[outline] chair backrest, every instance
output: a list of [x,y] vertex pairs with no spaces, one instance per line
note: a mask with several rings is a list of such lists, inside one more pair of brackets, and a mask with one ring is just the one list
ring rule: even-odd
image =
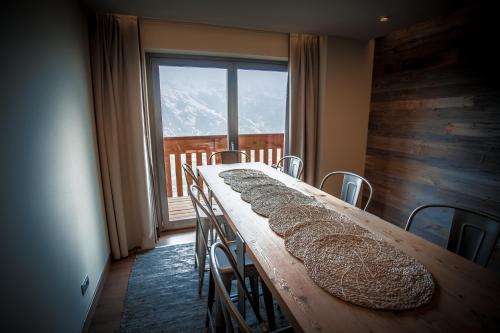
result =
[[[211,242],[218,238],[227,246],[229,242],[228,236],[220,222],[216,217],[209,204],[209,201],[201,188],[197,184],[192,184],[189,193],[195,207],[196,217],[199,221],[201,212],[207,217],[210,222],[210,238]],[[213,228],[216,231],[216,235],[213,234]],[[209,247],[208,239],[205,244]]]
[[[254,302],[252,296],[249,292],[243,278],[237,269],[237,265],[233,256],[227,246],[222,243],[218,242],[213,244],[210,251],[210,266],[215,286],[219,296],[219,300],[221,303],[221,308],[226,326],[226,332],[240,332],[249,333],[253,331],[250,328],[232,300],[223,282],[221,275],[221,268],[218,262],[221,259],[229,264],[234,272],[238,286],[242,288],[245,296],[249,301],[252,310],[258,322],[260,331],[265,332],[269,332],[269,327],[266,321],[264,321],[256,307],[256,302]],[[238,326],[233,328],[233,321]]]
[[189,164],[184,163],[183,162],[182,167],[184,173],[185,179],[188,185],[188,194],[190,190],[190,188],[189,183],[197,184],[198,177],[192,168]]
[[190,165],[186,163],[183,163],[182,166],[186,180],[187,181],[189,176],[191,181],[196,182],[197,178],[197,176],[196,174]]
[[274,167],[287,174],[295,178],[300,178],[302,174],[303,168],[303,160],[296,156],[288,155],[290,156],[285,156],[278,161],[274,166]]
[[228,150],[224,151],[221,151],[212,153],[209,158],[208,163],[209,165],[215,155],[216,160],[216,163],[225,164],[239,163],[242,162],[242,158],[245,157],[245,161],[249,163],[250,160],[245,152],[236,150]]
[[453,210],[453,214],[447,246],[447,249],[457,254],[486,267],[495,248],[497,242],[500,236],[500,218],[480,212],[461,207],[437,204],[419,206],[410,215],[406,225],[405,230],[410,231],[415,216],[420,212],[426,209],[435,208],[448,208]]
[[363,177],[356,174],[350,172],[340,171],[336,171],[326,174],[321,182],[320,186],[320,190],[323,190],[325,183],[330,177],[337,176],[342,176],[343,178],[342,187],[341,192],[340,199],[350,204],[355,206],[357,204],[358,198],[362,188],[363,184],[366,184],[369,190],[369,195],[365,205],[363,209],[366,210],[371,200],[372,195],[373,191],[372,185]]

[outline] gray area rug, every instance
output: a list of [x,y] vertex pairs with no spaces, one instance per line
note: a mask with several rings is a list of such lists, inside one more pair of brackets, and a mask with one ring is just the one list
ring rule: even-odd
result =
[[[208,283],[208,271],[206,276],[202,297],[197,295],[198,277],[197,270],[194,269],[194,243],[161,247],[154,249],[143,254],[137,255],[130,276],[120,327],[120,332],[152,332],[156,333],[163,332],[207,332],[205,325],[205,319],[207,303]],[[288,325],[286,321],[276,310],[277,327],[283,327]],[[255,318],[248,318],[251,326],[255,326]],[[262,306],[261,315],[265,314]]]
[[194,268],[194,243],[157,248],[136,257],[130,276],[126,298],[120,326],[120,332],[206,332],[205,323],[207,285],[203,291],[203,297],[199,297],[197,293],[198,277],[197,272]]

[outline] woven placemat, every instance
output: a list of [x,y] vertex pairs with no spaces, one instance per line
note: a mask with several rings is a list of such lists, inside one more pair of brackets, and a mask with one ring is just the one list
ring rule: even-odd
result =
[[231,185],[239,182],[244,179],[250,178],[254,179],[259,178],[271,179],[270,177],[263,173],[259,174],[260,173],[255,173],[249,172],[247,173],[243,172],[239,172],[241,173],[234,174],[230,176],[226,176],[224,179],[224,182],[229,185]]
[[261,196],[257,198],[251,203],[251,207],[253,211],[257,213],[266,217],[269,217],[269,215],[280,208],[285,206],[296,205],[306,205],[311,206],[322,207],[323,205],[315,199],[306,195],[305,195],[297,191],[292,192],[275,194],[271,193],[267,195]]
[[331,294],[348,302],[372,309],[403,310],[415,308],[428,303],[432,298],[435,288],[432,276],[422,264],[394,247],[383,241],[360,236],[335,234],[327,236],[313,242],[307,247],[304,259],[304,264],[308,274],[314,282]]
[[241,199],[249,203],[251,203],[256,199],[261,196],[271,194],[271,193],[275,194],[296,192],[297,191],[289,187],[282,185],[278,185],[267,184],[263,185],[258,185],[241,192]]
[[237,175],[229,177],[224,178],[224,182],[229,185],[231,185],[239,182],[245,179],[251,178],[254,179],[260,178],[265,179],[273,179],[264,174],[260,175],[244,174],[241,175]]
[[334,220],[339,218],[340,214],[330,209],[308,205],[291,205],[281,207],[272,212],[269,216],[269,225],[272,230],[280,236],[284,236],[287,230],[299,223],[315,220]]
[[233,178],[234,181],[232,182],[231,187],[233,190],[240,193],[258,185],[284,185],[283,183],[277,180],[267,176],[254,176],[256,177],[238,178],[240,179]]
[[228,170],[222,171],[217,175],[222,178],[228,178],[233,176],[244,175],[252,175],[254,176],[265,175],[265,173],[259,170],[251,169],[230,169]]
[[293,255],[299,259],[303,260],[307,246],[316,240],[328,235],[337,234],[346,234],[376,238],[376,236],[368,231],[368,230],[358,225],[345,216],[340,214],[337,218],[329,220],[315,220],[299,223],[287,230],[284,234],[284,238],[285,248]]

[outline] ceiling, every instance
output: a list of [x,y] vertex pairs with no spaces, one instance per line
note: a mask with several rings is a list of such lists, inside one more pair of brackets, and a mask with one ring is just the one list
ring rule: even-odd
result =
[[[140,17],[182,22],[201,23],[214,25],[280,32],[299,32],[332,35],[360,39],[369,39],[385,35],[390,32],[436,16],[445,14],[459,7],[466,1],[439,0],[304,0],[146,0],[83,0],[84,6],[92,10],[124,14],[135,15]],[[382,15],[388,15],[391,19],[385,23],[379,23],[378,18]]]

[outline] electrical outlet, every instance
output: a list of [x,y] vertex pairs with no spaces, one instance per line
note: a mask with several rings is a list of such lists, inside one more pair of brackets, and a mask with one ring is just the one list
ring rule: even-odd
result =
[[86,292],[89,286],[89,281],[90,283],[88,275],[86,275],[84,280],[82,284],[81,285],[81,290],[82,296],[85,295]]

